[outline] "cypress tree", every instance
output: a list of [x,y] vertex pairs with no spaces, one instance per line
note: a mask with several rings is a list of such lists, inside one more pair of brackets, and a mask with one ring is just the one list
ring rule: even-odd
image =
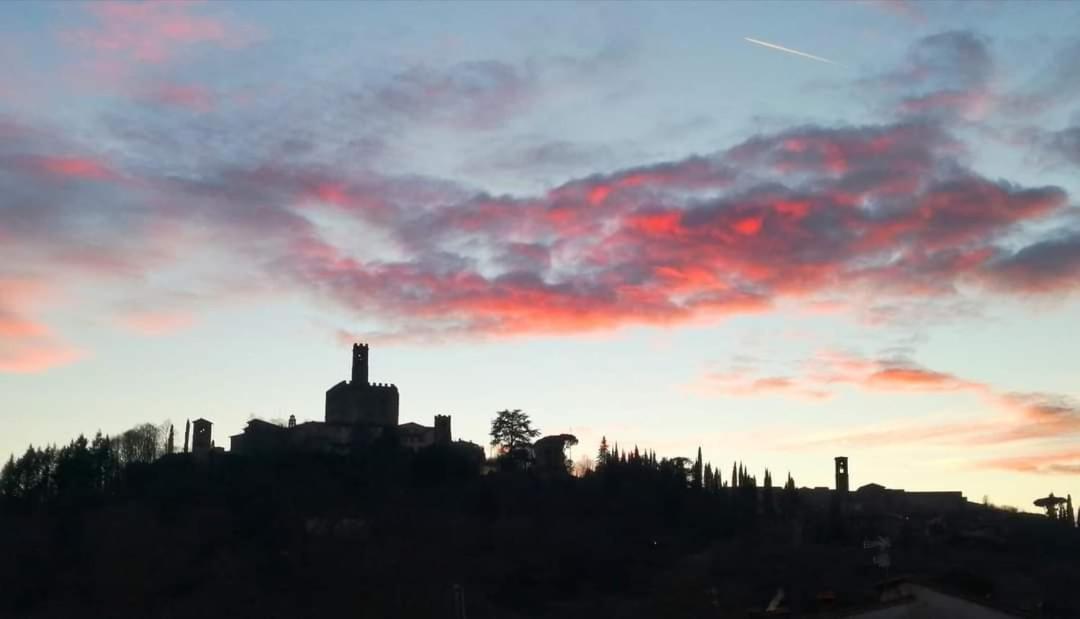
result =
[[693,466],[692,477],[692,485],[694,489],[699,490],[703,487],[703,467],[701,446],[699,446],[696,459]]
[[764,475],[764,481],[762,497],[764,505],[763,504],[764,513],[768,516],[772,516],[775,512],[774,497],[771,474],[767,468]]

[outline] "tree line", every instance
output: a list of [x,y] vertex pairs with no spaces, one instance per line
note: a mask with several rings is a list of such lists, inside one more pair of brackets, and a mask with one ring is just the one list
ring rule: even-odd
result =
[[103,435],[99,430],[92,440],[81,434],[64,446],[53,445],[37,448],[31,445],[19,458],[12,455],[0,470],[0,499],[6,502],[27,505],[40,505],[57,499],[82,498],[107,494],[116,486],[128,466],[154,462],[160,457],[175,452],[175,436],[173,426],[168,423],[157,425],[143,423],[115,436]]

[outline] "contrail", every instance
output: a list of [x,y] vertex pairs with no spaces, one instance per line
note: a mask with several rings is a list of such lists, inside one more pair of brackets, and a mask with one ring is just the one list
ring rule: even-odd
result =
[[814,60],[831,64],[838,64],[828,59],[803,52],[763,41],[748,37],[744,37],[745,40],[751,43],[789,53],[808,58]]

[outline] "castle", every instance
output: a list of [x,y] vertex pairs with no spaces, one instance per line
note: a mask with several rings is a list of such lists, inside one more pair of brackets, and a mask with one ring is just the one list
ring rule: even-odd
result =
[[[343,453],[369,444],[379,438],[393,436],[405,447],[415,450],[437,444],[452,445],[451,418],[447,415],[435,415],[434,427],[413,423],[399,424],[399,393],[395,384],[369,383],[369,347],[365,344],[354,344],[352,350],[352,368],[350,381],[342,381],[327,390],[325,402],[325,421],[297,423],[291,415],[287,427],[257,419],[250,420],[241,434],[231,436],[231,451],[237,453],[262,453],[288,451]],[[459,440],[462,445],[472,445]]]

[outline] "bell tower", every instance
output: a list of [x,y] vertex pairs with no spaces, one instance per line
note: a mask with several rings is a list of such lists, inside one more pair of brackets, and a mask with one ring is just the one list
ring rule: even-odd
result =
[[351,383],[358,385],[368,385],[369,351],[368,345],[364,344],[354,343],[352,355],[352,364]]
[[848,458],[843,456],[835,458],[836,491],[845,494],[849,492]]

